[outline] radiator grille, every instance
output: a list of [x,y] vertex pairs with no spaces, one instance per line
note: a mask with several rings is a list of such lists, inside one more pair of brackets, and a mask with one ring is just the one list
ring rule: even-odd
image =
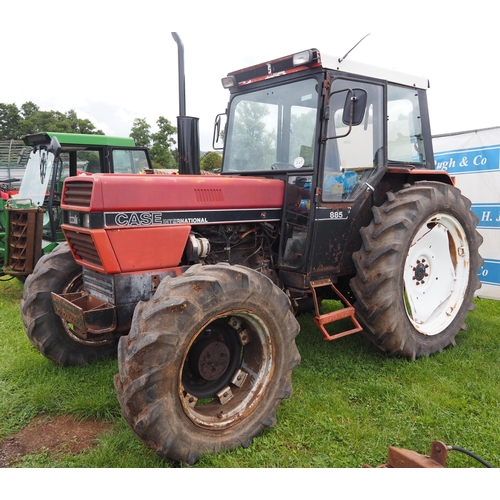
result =
[[66,230],[66,237],[76,256],[82,261],[98,266],[103,267],[103,265],[99,256],[93,240],[90,234],[80,233]]
[[78,182],[71,182],[65,183],[65,189],[63,195],[63,202],[67,205],[82,207],[90,207],[93,186],[93,182],[76,181]]

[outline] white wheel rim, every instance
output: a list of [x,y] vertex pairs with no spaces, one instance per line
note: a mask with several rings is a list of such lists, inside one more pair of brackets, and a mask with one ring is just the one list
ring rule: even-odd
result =
[[403,279],[404,283],[406,311],[409,319],[416,330],[425,335],[435,335],[441,332],[453,321],[461,306],[467,289],[470,271],[470,255],[468,243],[463,228],[456,218],[447,214],[440,213],[429,218],[419,229],[411,243],[405,263]]

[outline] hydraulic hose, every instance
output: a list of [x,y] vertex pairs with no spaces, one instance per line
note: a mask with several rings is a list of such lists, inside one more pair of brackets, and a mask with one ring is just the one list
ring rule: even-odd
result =
[[463,448],[456,446],[447,446],[448,450],[453,450],[458,451],[467,455],[473,458],[478,461],[486,467],[489,468],[494,468],[493,466],[475,454]]

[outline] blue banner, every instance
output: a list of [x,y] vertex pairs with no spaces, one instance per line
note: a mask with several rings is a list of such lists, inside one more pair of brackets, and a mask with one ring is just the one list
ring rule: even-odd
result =
[[488,229],[500,229],[500,204],[472,204],[471,210],[478,216],[479,220],[477,228]]
[[484,284],[500,286],[500,260],[490,260],[484,259],[484,265],[479,269],[478,274],[480,281]]
[[451,175],[471,173],[487,171],[500,170],[500,146],[488,146],[490,147],[467,149],[435,153],[435,170],[445,170]]

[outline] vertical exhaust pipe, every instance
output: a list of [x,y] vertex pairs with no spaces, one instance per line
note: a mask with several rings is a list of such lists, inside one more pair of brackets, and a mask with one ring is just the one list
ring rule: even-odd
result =
[[185,76],[184,65],[184,47],[180,38],[176,32],[171,32],[172,36],[177,44],[178,48],[178,68],[179,90],[179,115],[177,119],[178,138],[179,174],[200,174],[200,154],[199,141],[198,118],[186,116]]

